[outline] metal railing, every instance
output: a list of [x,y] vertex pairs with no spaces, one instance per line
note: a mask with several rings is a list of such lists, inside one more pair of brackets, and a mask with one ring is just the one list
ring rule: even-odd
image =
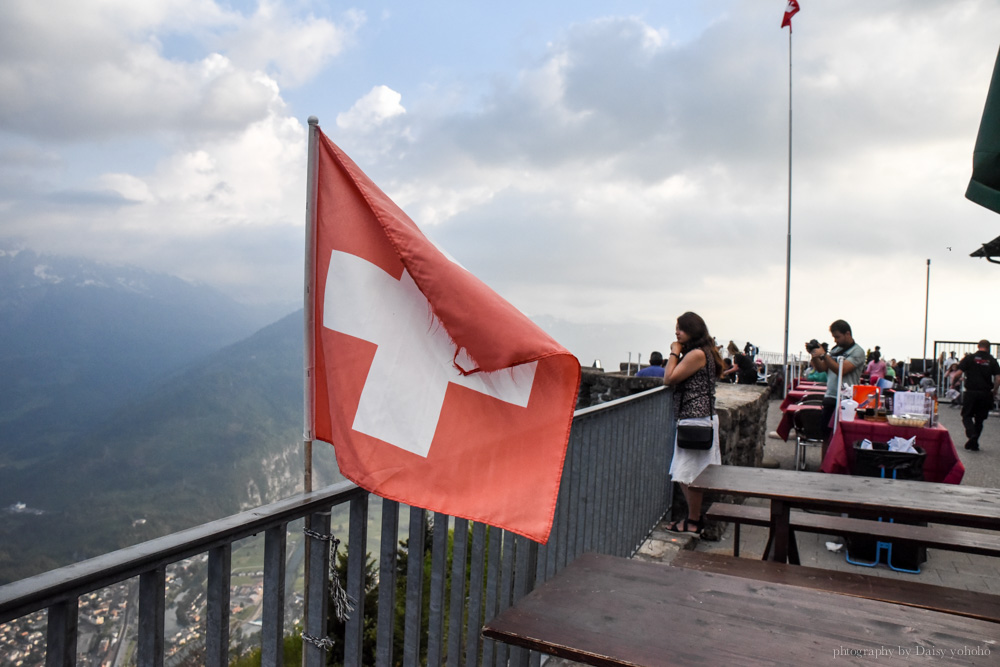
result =
[[[221,667],[229,663],[233,542],[261,533],[265,534],[260,650],[263,665],[281,665],[285,633],[287,524],[303,517],[307,520],[306,541],[312,564],[306,586],[304,664],[323,665],[329,642],[342,643],[345,665],[359,665],[370,659],[363,655],[365,620],[378,619],[374,663],[389,666],[400,659],[394,653],[399,528],[401,511],[408,512],[408,540],[404,553],[423,555],[429,522],[426,510],[382,500],[377,609],[365,614],[365,574],[368,542],[369,494],[346,481],[0,587],[0,625],[46,609],[45,665],[76,665],[80,597],[138,576],[138,628],[136,661],[140,666],[163,666],[166,566],[193,556],[207,553],[208,565],[203,647],[206,665]],[[541,656],[480,638],[480,626],[586,551],[632,557],[669,507],[672,499],[668,473],[673,444],[672,392],[663,387],[575,412],[552,533],[546,546],[502,530],[436,513],[432,518],[429,583],[424,577],[424,558],[407,557],[402,652],[403,665],[539,665]],[[349,505],[346,594],[356,602],[340,636],[327,637],[327,594],[329,583],[331,509]]]

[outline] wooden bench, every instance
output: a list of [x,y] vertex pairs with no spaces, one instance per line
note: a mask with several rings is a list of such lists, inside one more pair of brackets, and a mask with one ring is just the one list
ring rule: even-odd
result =
[[996,595],[951,588],[915,581],[832,570],[768,561],[733,557],[722,554],[692,551],[680,551],[672,562],[673,566],[708,572],[742,577],[771,583],[791,585],[816,590],[921,608],[977,619],[1000,623],[1000,596]]
[[[882,540],[972,554],[992,556],[1000,556],[1000,534],[975,532],[942,525],[923,526],[853,518],[831,515],[792,511],[789,516],[789,528],[793,535],[795,531],[851,537],[856,536],[871,536]],[[770,526],[770,511],[764,507],[719,503],[713,503],[704,515],[709,520],[734,523],[734,556],[739,556],[740,524]],[[793,536],[789,545],[790,556],[797,562],[798,557]],[[769,552],[770,538],[764,556]]]

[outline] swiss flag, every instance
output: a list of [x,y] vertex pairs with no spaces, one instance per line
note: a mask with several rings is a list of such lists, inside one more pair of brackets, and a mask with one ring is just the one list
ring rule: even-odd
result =
[[536,325],[429,241],[412,220],[316,127],[317,149],[314,298],[314,379],[312,400],[315,438],[333,443],[342,475],[383,498],[502,527],[544,544],[550,532],[580,377],[580,362]]
[[800,7],[797,0],[788,0],[782,22],[781,28],[789,27],[790,31],[792,30],[791,23],[792,16],[800,11]]

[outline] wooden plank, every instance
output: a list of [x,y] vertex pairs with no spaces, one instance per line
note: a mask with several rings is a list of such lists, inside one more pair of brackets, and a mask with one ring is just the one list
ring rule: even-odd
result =
[[733,466],[711,465],[706,468],[690,486],[695,490],[765,498],[786,502],[798,508],[835,509],[839,511],[865,513],[875,516],[887,516],[1000,530],[1000,489],[981,488],[939,483],[888,479]]
[[[936,664],[968,664],[968,657],[950,652],[979,646],[996,636],[996,625],[985,621],[822,591],[595,554],[586,554],[483,627],[484,636],[592,665],[793,665],[852,664],[852,657],[837,653],[846,649],[878,655],[879,665],[911,665],[913,655],[900,655],[899,647],[935,652]],[[861,658],[853,657],[853,664],[861,664]]]
[[831,592],[837,594],[895,603],[1000,623],[1000,596],[940,586],[917,581],[883,577],[752,559],[735,558],[722,554],[681,550],[672,561],[671,565],[707,572],[725,574]]
[[[790,512],[789,517],[789,526],[792,531],[848,536],[871,536],[898,542],[979,555],[1000,556],[1000,535],[993,533],[973,532],[948,526],[924,526],[801,512]],[[770,526],[770,515],[767,508],[717,503],[713,503],[706,513],[707,519],[762,526]]]

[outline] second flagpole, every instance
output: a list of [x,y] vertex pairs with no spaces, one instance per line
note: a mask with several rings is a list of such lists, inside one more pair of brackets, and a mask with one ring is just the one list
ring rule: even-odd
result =
[[784,393],[786,397],[790,386],[790,366],[788,349],[789,343],[790,305],[790,281],[792,202],[792,32],[791,25],[789,22],[789,103],[788,126],[788,191],[787,214],[786,263],[786,283],[785,306],[784,337],[783,359],[785,372],[784,385]]

